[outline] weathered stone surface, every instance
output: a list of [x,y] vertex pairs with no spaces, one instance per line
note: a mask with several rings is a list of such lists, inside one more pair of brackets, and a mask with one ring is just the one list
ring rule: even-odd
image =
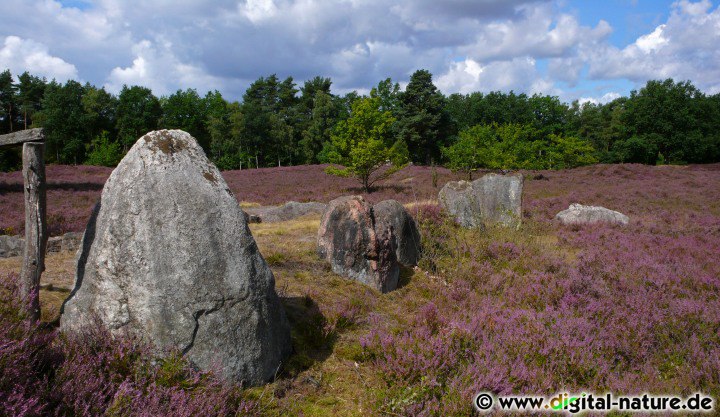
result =
[[415,221],[407,211],[404,206],[395,200],[386,200],[373,205],[373,211],[375,218],[375,230],[377,234],[381,234],[386,233],[386,229],[390,229],[395,241],[397,259],[403,266],[415,266],[419,262],[421,251],[421,237]]
[[63,237],[61,236],[55,236],[53,237],[49,237],[47,242],[46,251],[48,253],[56,253],[61,251],[62,249],[62,243]]
[[82,237],[82,233],[76,232],[69,232],[62,235],[61,250],[65,252],[76,252],[79,248]]
[[267,223],[286,221],[291,220],[309,214],[323,214],[327,208],[327,204],[316,202],[310,202],[302,203],[291,201],[280,206],[262,207],[255,207],[246,209],[247,214],[257,216],[260,220],[260,222]]
[[629,221],[629,217],[619,212],[615,211],[599,206],[587,206],[580,204],[571,204],[569,208],[558,213],[555,218],[564,224],[589,224],[601,222],[613,224],[627,225]]
[[473,189],[476,199],[480,204],[480,209],[482,221],[485,225],[494,224],[500,224],[507,227],[519,227],[522,219],[522,205],[523,177],[521,174],[511,175],[500,175],[491,173],[485,175],[477,180],[473,181]]
[[519,174],[515,175],[501,175],[490,173],[470,183],[466,181],[449,182],[441,190],[438,197],[441,205],[447,212],[454,216],[456,220],[461,226],[469,228],[486,226],[498,224],[503,226],[516,228],[520,226],[522,218],[522,204],[523,176]]
[[358,281],[382,292],[392,291],[397,287],[399,276],[399,266],[396,256],[395,240],[390,227],[376,234],[373,208],[360,196],[339,197],[330,202],[322,218],[318,234],[318,251],[321,257],[327,260],[335,273]]
[[481,227],[482,223],[479,209],[479,205],[476,201],[473,191],[473,183],[462,180],[445,184],[439,193],[438,198],[441,207],[451,215],[455,217],[456,221],[462,226],[468,228]]
[[5,258],[9,257],[22,256],[24,249],[24,240],[18,236],[8,235],[0,235],[0,258]]
[[83,238],[74,288],[62,311],[61,328],[67,332],[83,328],[95,315],[114,335],[125,334],[138,336],[150,342],[160,353],[175,347],[201,369],[217,368],[228,378],[256,385],[271,379],[290,350],[289,324],[274,288],[274,277],[259,251],[247,225],[244,214],[218,170],[206,157],[194,138],[181,130],[153,131],[139,139],[107,180],[99,203],[90,219]]

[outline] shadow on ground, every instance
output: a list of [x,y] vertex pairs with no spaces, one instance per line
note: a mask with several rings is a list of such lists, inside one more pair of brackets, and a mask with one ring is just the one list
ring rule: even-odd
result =
[[316,363],[326,360],[332,352],[338,335],[336,330],[331,329],[326,318],[322,313],[317,304],[309,295],[294,297],[281,297],[281,301],[284,307],[291,326],[291,336],[293,347],[293,352],[284,368],[282,377],[293,377],[306,370]]

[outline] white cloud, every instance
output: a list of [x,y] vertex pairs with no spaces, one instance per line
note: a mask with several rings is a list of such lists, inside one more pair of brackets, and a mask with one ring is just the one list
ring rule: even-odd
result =
[[708,0],[702,0],[698,2],[693,2],[686,0],[680,0],[682,1],[675,2],[672,6],[679,9],[684,14],[697,16],[706,14],[711,7],[712,7],[712,3]]
[[582,97],[578,99],[579,104],[582,105],[586,103],[599,104],[605,104],[610,102],[616,99],[621,97],[621,94],[614,92],[608,92],[599,97]]
[[42,76],[63,82],[69,79],[78,79],[78,74],[77,69],[73,64],[69,63],[58,57],[51,55],[47,46],[29,39],[25,39],[15,36],[7,36],[0,51],[0,69],[8,68],[15,75],[27,71],[34,75]]
[[[28,44],[19,49],[2,48],[5,54],[12,53],[11,68],[25,70],[29,64],[47,73],[54,71],[63,78],[79,77],[116,91],[125,83],[148,85],[158,94],[168,94],[180,88],[219,89],[230,98],[239,99],[245,86],[259,77],[275,73],[282,78],[292,75],[298,83],[317,75],[332,77],[334,91],[366,90],[388,76],[404,84],[416,69],[424,68],[436,75],[435,80],[445,93],[498,89],[556,94],[566,98],[593,97],[621,87],[588,92],[585,80],[629,80],[639,85],[651,78],[689,79],[707,92],[720,92],[720,12],[707,0],[694,2],[682,0],[673,4],[669,18],[628,45],[613,45],[609,36],[613,28],[604,20],[585,26],[563,0],[264,0],[151,0],[137,3],[120,0],[97,0],[80,9],[62,6],[58,0],[4,0],[0,2],[0,41],[11,35]],[[23,54],[36,50],[39,58],[27,63]]]
[[640,37],[636,40],[635,44],[639,50],[647,54],[651,52],[659,49],[668,44],[669,40],[663,36],[663,31],[665,26],[664,24],[659,26],[651,33]]
[[574,55],[574,50],[579,44],[595,42],[603,39],[612,32],[609,24],[601,19],[595,28],[581,26],[575,17],[565,14],[557,14],[552,4],[529,5],[522,8],[521,18],[496,21],[482,26],[476,34],[474,42],[460,47],[461,51],[474,59],[482,61],[510,59],[523,56],[530,56],[536,59],[552,57],[563,57]]
[[277,8],[272,0],[247,0],[246,4],[239,4],[238,7],[241,13],[251,21],[256,24],[273,17],[277,12]]
[[198,66],[182,62],[172,53],[172,44],[168,42],[160,45],[154,45],[150,40],[144,40],[133,46],[134,58],[130,67],[116,67],[111,71],[105,86],[108,90],[115,93],[119,92],[124,84],[145,86],[149,88],[157,95],[167,95],[178,89],[195,88],[201,93],[211,90],[221,88],[223,83],[221,79],[210,75]]
[[635,42],[621,49],[607,44],[585,51],[590,76],[595,79],[628,79],[638,84],[642,84],[649,79],[673,78],[677,80],[691,80],[696,86],[710,93],[720,91],[720,23],[720,9],[713,10],[710,1],[691,2],[683,0],[674,4],[667,22],[659,25],[651,32],[637,38]]
[[476,91],[486,92],[499,90],[506,91],[513,90],[517,92],[540,93],[554,92],[553,83],[542,78],[537,70],[535,61],[531,58],[525,57],[504,61],[495,61],[484,65],[470,58],[452,64],[447,72],[438,77],[436,83],[439,89],[445,93],[459,92],[465,94]]

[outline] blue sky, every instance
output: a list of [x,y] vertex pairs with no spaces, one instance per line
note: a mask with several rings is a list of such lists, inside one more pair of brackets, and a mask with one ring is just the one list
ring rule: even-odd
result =
[[659,25],[666,21],[670,12],[674,0],[613,0],[601,1],[575,0],[566,2],[568,10],[575,10],[581,23],[587,25],[592,25],[601,19],[608,21],[613,27],[614,31],[610,37],[610,41],[617,46],[623,46],[631,43],[644,34],[652,31]]
[[148,0],[141,2],[117,0],[6,0],[0,2],[0,68],[8,68],[15,74],[27,71],[53,79],[87,81],[116,93],[124,84],[149,86],[158,95],[170,94],[178,89],[195,88],[202,92],[218,88],[228,99],[238,99],[253,80],[276,72],[280,77],[293,76],[298,83],[317,75],[332,77],[334,92],[367,91],[387,76],[404,85],[416,69],[430,69],[439,88],[446,93],[499,90],[557,95],[564,100],[605,102],[643,86],[649,79],[689,80],[706,93],[720,93],[720,10],[712,1],[583,0]]

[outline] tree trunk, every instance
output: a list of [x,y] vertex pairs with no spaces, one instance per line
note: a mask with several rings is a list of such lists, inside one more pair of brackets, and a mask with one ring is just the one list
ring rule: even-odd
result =
[[29,142],[24,144],[22,153],[23,165],[25,207],[25,243],[23,264],[20,277],[21,295],[24,299],[28,315],[31,320],[36,321],[40,319],[39,289],[41,275],[45,268],[44,260],[47,241],[46,220],[46,189],[44,155],[44,143]]
[[363,187],[366,193],[370,194],[371,193],[370,189],[369,178],[363,178],[362,181]]

